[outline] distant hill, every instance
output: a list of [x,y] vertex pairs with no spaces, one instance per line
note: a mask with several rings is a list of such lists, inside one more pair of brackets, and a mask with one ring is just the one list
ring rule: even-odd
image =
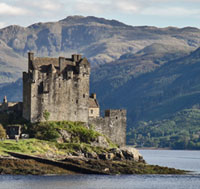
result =
[[137,127],[140,121],[146,122],[166,119],[178,112],[196,106],[200,105],[200,48],[200,30],[192,27],[180,28],[169,27],[165,28],[159,28],[148,26],[130,26],[115,20],[107,20],[103,18],[75,16],[71,16],[57,22],[42,23],[38,23],[25,27],[13,25],[0,30],[0,98],[7,94],[9,101],[22,100],[22,89],[21,72],[27,69],[27,52],[31,51],[35,52],[35,56],[71,56],[72,53],[81,53],[89,59],[92,67],[91,76],[91,92],[96,92],[102,109],[113,108],[126,108],[128,111],[128,128]]
[[[137,77],[132,77],[126,82],[122,85],[118,87],[113,89],[112,85],[114,86],[118,84],[116,79],[116,83],[111,79],[113,82],[111,86],[110,79],[108,75],[105,76],[106,80],[98,83],[97,88],[93,87],[98,91],[98,95],[100,98],[100,105],[102,101],[104,109],[110,106],[113,108],[118,108],[123,107],[128,109],[129,126],[132,127],[135,122],[143,120],[145,121],[150,120],[157,120],[169,117],[174,113],[183,109],[190,108],[193,106],[200,104],[200,48],[185,57],[168,62],[151,72],[148,72]],[[100,69],[104,70],[103,65]],[[104,85],[104,92],[102,90]],[[112,78],[112,71],[111,76]]]
[[160,49],[160,53],[166,52],[166,49],[160,48],[160,45],[168,46],[167,50],[176,52],[177,49],[183,52],[189,52],[199,47],[200,41],[200,29],[188,27],[186,28],[172,28],[174,27],[162,28],[150,27],[146,26],[136,27],[130,26],[115,20],[107,20],[103,18],[99,18],[90,16],[86,17],[80,16],[70,16],[57,22],[39,23],[34,24],[27,27],[23,27],[14,25],[1,29],[0,30],[0,51],[3,55],[4,58],[0,59],[0,65],[4,65],[1,70],[0,75],[0,83],[2,83],[15,80],[20,77],[19,73],[27,68],[26,61],[27,52],[31,50],[38,56],[71,56],[72,53],[81,53],[89,59],[93,67],[107,63],[112,63],[118,60],[123,55],[128,53],[133,54],[137,52],[141,54],[153,53],[153,48]]
[[159,121],[139,122],[136,128],[131,128],[127,136],[129,144],[133,144],[138,147],[149,147],[164,148],[181,149],[185,149],[200,150],[200,111],[199,107],[195,107],[192,109],[185,109],[172,115],[172,116],[167,119],[164,119]]

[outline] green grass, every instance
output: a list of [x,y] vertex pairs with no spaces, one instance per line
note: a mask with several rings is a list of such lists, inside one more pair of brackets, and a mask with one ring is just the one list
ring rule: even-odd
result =
[[52,142],[39,140],[37,139],[21,139],[17,142],[14,140],[10,140],[0,141],[0,153],[1,155],[5,155],[5,151],[10,151],[20,153],[30,154],[35,155],[43,155],[50,152],[57,154],[61,154],[65,153],[61,150],[57,149],[55,144]]

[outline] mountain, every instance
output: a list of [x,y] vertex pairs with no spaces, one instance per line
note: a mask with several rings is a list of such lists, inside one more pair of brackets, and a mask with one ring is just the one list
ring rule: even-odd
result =
[[[131,127],[137,122],[143,120],[152,120],[161,119],[173,113],[182,109],[187,108],[199,103],[198,93],[199,49],[195,51],[200,45],[200,30],[192,27],[180,28],[171,27],[163,28],[158,28],[150,26],[130,26],[115,20],[107,20],[103,18],[75,16],[71,16],[57,22],[39,23],[24,27],[13,25],[0,30],[0,90],[1,98],[5,95],[9,96],[8,100],[21,100],[21,90],[22,84],[20,79],[22,71],[27,69],[27,52],[31,51],[35,52],[35,56],[58,56],[60,55],[69,56],[73,53],[81,53],[89,59],[92,67],[91,78],[91,91],[97,93],[102,109],[110,107],[115,108],[128,108],[128,119],[129,127]],[[15,93],[12,92],[15,88]],[[12,83],[6,84],[11,81]]]
[[[103,107],[104,108],[110,107],[115,108],[125,107],[128,111],[129,127],[137,126],[137,122],[143,120],[143,121],[158,120],[166,118],[177,112],[187,108],[191,108],[200,104],[200,47],[197,50],[184,57],[170,61],[164,64],[158,68],[151,72],[146,73],[141,75],[137,77],[133,77],[126,82],[122,85],[115,89],[111,88],[111,84],[108,82],[110,78],[105,76],[107,82],[98,83],[98,95],[100,98],[100,105],[102,101]],[[104,87],[104,91],[100,90]],[[114,87],[115,83],[112,84]],[[102,65],[102,70],[104,69]]]
[[[5,65],[1,70],[5,70],[0,72],[0,83],[3,83],[7,81],[14,81],[20,76],[19,72],[27,68],[26,62],[27,52],[31,51],[35,52],[36,56],[71,56],[72,53],[80,53],[87,57],[90,60],[92,67],[97,67],[106,63],[112,63],[118,60],[123,55],[128,53],[133,54],[137,53],[144,54],[148,51],[150,54],[151,50],[144,48],[153,44],[157,50],[159,45],[160,44],[170,47],[167,49],[171,51],[178,49],[189,52],[197,48],[200,43],[200,29],[188,27],[186,28],[177,28],[171,27],[163,28],[159,28],[147,26],[136,27],[130,26],[115,20],[107,20],[103,18],[98,18],[90,16],[86,17],[80,16],[70,16],[57,22],[39,23],[34,24],[27,27],[23,27],[14,25],[1,29],[0,30],[0,40],[4,47],[0,46],[0,52],[8,51],[4,53],[5,58],[2,61],[0,58],[0,65]],[[15,68],[10,67],[10,65],[15,65]]]
[[[172,45],[168,45],[162,44],[154,43],[135,53],[127,53],[122,55],[119,59],[108,64],[106,64],[93,68],[91,75],[91,84],[92,88],[91,91],[96,91],[99,95],[101,99],[105,98],[110,92],[123,85],[132,78],[136,78],[141,75],[146,73],[151,72],[168,62],[179,58],[189,54],[189,49],[181,46],[175,47]],[[107,91],[103,90],[106,84]]]

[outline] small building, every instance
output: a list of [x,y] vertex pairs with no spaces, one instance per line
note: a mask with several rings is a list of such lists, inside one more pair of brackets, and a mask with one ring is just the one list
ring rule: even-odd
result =
[[89,102],[89,118],[95,118],[100,116],[100,108],[98,102],[96,98],[96,94],[94,93],[90,95]]
[[8,125],[6,129],[6,132],[10,140],[11,139],[15,139],[20,137],[21,135],[21,125]]

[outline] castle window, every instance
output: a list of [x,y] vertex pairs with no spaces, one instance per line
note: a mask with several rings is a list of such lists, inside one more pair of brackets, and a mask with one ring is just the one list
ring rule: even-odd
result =
[[90,110],[90,113],[93,114],[93,110]]
[[118,118],[119,117],[116,117],[116,121]]
[[78,104],[78,100],[76,100],[76,104]]
[[61,88],[61,83],[59,83],[59,88]]
[[83,98],[85,98],[85,94],[83,94]]

